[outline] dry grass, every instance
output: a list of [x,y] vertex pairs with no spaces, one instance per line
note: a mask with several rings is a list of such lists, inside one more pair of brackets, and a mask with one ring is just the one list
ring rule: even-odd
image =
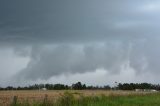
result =
[[[16,96],[18,97],[18,102],[22,102],[27,101],[30,103],[35,102],[42,102],[47,94],[47,99],[52,101],[57,99],[64,94],[65,90],[55,90],[41,91],[35,90],[31,90],[29,91],[0,91],[0,106],[9,106],[12,101],[13,101],[13,97]],[[108,96],[113,95],[111,96],[117,95],[115,96],[120,95],[133,95],[146,94],[143,92],[125,91],[114,91],[98,90],[80,90],[82,91],[74,90],[69,90],[67,91],[71,93],[76,97],[78,97],[80,95],[89,96],[93,96],[104,95]]]

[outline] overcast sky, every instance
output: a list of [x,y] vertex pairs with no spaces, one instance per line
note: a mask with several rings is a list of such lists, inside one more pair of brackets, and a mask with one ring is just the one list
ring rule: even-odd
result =
[[89,85],[105,85],[109,84],[113,85],[115,81],[120,82],[140,82],[159,83],[160,77],[160,33],[160,0],[1,0],[0,3],[0,86],[15,85],[25,85],[37,83],[58,83],[71,84],[75,82],[80,81]]

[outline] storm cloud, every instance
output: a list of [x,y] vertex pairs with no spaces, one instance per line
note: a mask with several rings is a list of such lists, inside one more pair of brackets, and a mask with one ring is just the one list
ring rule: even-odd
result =
[[84,73],[90,71],[94,71],[97,69],[102,68],[106,69],[111,70],[112,73],[119,71],[121,67],[124,63],[126,60],[126,56],[128,52],[126,52],[124,48],[118,45],[112,44],[90,44],[86,45],[61,45],[45,48],[40,49],[40,51],[34,50],[34,47],[32,51],[34,57],[32,59],[28,65],[28,67],[21,72],[21,73],[17,75],[24,78],[30,78],[34,79],[41,78],[47,79],[53,76],[70,73]]
[[160,47],[156,44],[160,41],[155,40],[152,42],[145,40],[144,41],[140,40],[141,41],[134,41],[126,43],[127,42],[113,41],[109,41],[105,43],[94,43],[82,45],[74,45],[68,44],[56,45],[52,45],[44,47],[33,47],[31,51],[31,57],[32,57],[27,67],[20,72],[16,77],[35,80],[36,79],[48,79],[54,76],[66,74],[70,74],[83,73],[88,72],[95,71],[98,69],[103,69],[110,73],[111,74],[118,74],[121,72],[120,71],[124,70],[129,67],[133,69],[134,69],[135,73],[138,75],[149,72],[153,74],[158,74],[160,68],[158,64],[160,61],[157,57],[159,57],[160,51]]
[[132,1],[124,0],[120,1],[110,0],[103,0],[99,1],[95,0],[83,0],[79,1],[69,0],[65,1],[61,0],[57,1],[49,0],[45,1],[41,0],[36,0],[32,1],[32,0],[27,1],[23,0],[17,0],[13,1],[9,0],[10,1],[1,1],[0,6],[0,11],[1,15],[0,20],[1,43],[33,43],[33,42],[40,43],[46,43],[79,42],[91,42],[104,41],[109,38],[120,39],[126,39],[141,38],[152,35],[157,36],[159,32],[158,27],[159,15],[156,13],[159,9],[157,5],[160,2],[156,0],[152,1],[146,0],[137,1],[139,0]]
[[[138,75],[143,75],[143,73],[149,73],[154,76],[154,75],[159,74],[160,65],[159,67],[160,60],[158,58],[160,55],[159,38],[160,17],[159,13],[160,9],[160,0],[133,0],[135,1],[123,0],[119,1],[115,0],[82,0],[78,1],[72,0],[26,0],[9,0],[5,1],[0,1],[0,47],[2,51],[5,47],[6,52],[11,51],[15,58],[21,58],[25,59],[23,67],[14,69],[11,73],[14,73],[9,76],[15,79],[34,80],[40,79],[47,80],[53,77],[70,74],[84,74],[90,72],[94,72],[99,69],[103,69],[111,75],[119,75],[123,70],[132,69]],[[0,58],[7,63],[8,59],[2,58],[5,54],[1,53]],[[0,69],[7,70],[7,68],[0,67]]]

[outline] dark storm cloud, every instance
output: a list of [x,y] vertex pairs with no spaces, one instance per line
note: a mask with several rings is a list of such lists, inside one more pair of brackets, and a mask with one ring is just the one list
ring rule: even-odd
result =
[[94,44],[84,45],[74,45],[76,46],[68,45],[59,45],[54,47],[46,48],[42,47],[42,49],[37,50],[37,47],[33,48],[32,51],[32,59],[28,65],[27,68],[17,75],[17,77],[23,78],[36,79],[40,78],[45,79],[47,79],[53,76],[70,73],[84,73],[88,71],[95,71],[96,69],[103,68],[107,70],[112,70],[109,72],[114,73],[118,73],[118,72],[121,67],[127,60],[126,56],[128,52],[124,51],[127,46],[128,45],[124,46],[125,45],[120,42],[116,44],[111,42],[107,44]]
[[[14,42],[23,43],[43,42],[47,43],[52,42],[56,43],[63,42],[77,42],[100,41],[105,40],[109,38],[122,39],[127,39],[140,37],[149,36],[151,32],[156,35],[154,26],[157,21],[151,17],[148,13],[144,12],[141,7],[150,1],[144,0],[141,1],[137,0],[132,1],[124,0],[120,1],[112,0],[102,0],[98,1],[94,0],[83,0],[79,1],[71,0],[63,1],[65,0],[49,0],[45,1],[41,0],[16,0],[14,1],[10,0],[4,1],[0,1],[0,42],[7,42],[16,43]],[[156,14],[152,14],[154,15],[158,18]]]
[[124,70],[128,67],[132,68],[135,72],[137,75],[141,75],[144,73],[151,73],[155,75],[160,73],[159,72],[160,67],[159,65],[160,61],[158,57],[160,56],[160,47],[158,46],[159,40],[152,39],[153,41],[154,42],[150,42],[150,40],[139,40],[127,42],[121,41],[109,41],[105,43],[94,43],[82,45],[67,45],[69,44],[61,45],[54,45],[46,47],[42,46],[41,47],[37,46],[32,48],[31,53],[31,59],[26,68],[16,75],[16,78],[25,79],[33,79],[31,80],[40,79],[48,79],[54,76],[65,74],[72,74],[89,72],[94,71],[98,69],[103,69],[110,73],[111,74],[118,74],[121,72],[120,71]]
[[12,0],[0,0],[0,44],[4,46],[11,46],[14,50],[16,55],[23,56],[29,56],[30,60],[26,68],[20,72],[15,76],[32,79],[47,79],[53,76],[69,73],[84,73],[88,71],[94,71],[99,68],[103,68],[111,73],[118,73],[128,62],[130,67],[134,69],[137,73],[142,72],[150,72],[157,73],[160,68],[158,64],[159,62],[158,58],[160,53],[160,47],[158,47],[160,37],[159,36],[160,31],[159,30],[160,25],[159,22],[160,16],[158,13],[160,10],[159,6],[160,2],[157,0],[133,0],[135,1],[123,0],[119,1],[115,0],[81,0],[79,1],[73,0]]

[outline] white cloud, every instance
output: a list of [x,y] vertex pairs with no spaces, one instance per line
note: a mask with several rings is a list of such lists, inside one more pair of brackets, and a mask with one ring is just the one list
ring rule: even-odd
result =
[[146,3],[142,6],[141,7],[142,12],[143,11],[150,12],[158,12],[160,9],[160,4],[159,0],[157,1],[158,0],[154,0],[151,2]]
[[18,56],[15,54],[13,49],[9,48],[1,48],[0,53],[0,81],[1,85],[0,86],[2,85],[6,85],[10,83],[11,82],[8,82],[9,79],[18,72],[24,68],[28,66],[27,65],[30,60],[30,58],[28,57],[24,57]]

